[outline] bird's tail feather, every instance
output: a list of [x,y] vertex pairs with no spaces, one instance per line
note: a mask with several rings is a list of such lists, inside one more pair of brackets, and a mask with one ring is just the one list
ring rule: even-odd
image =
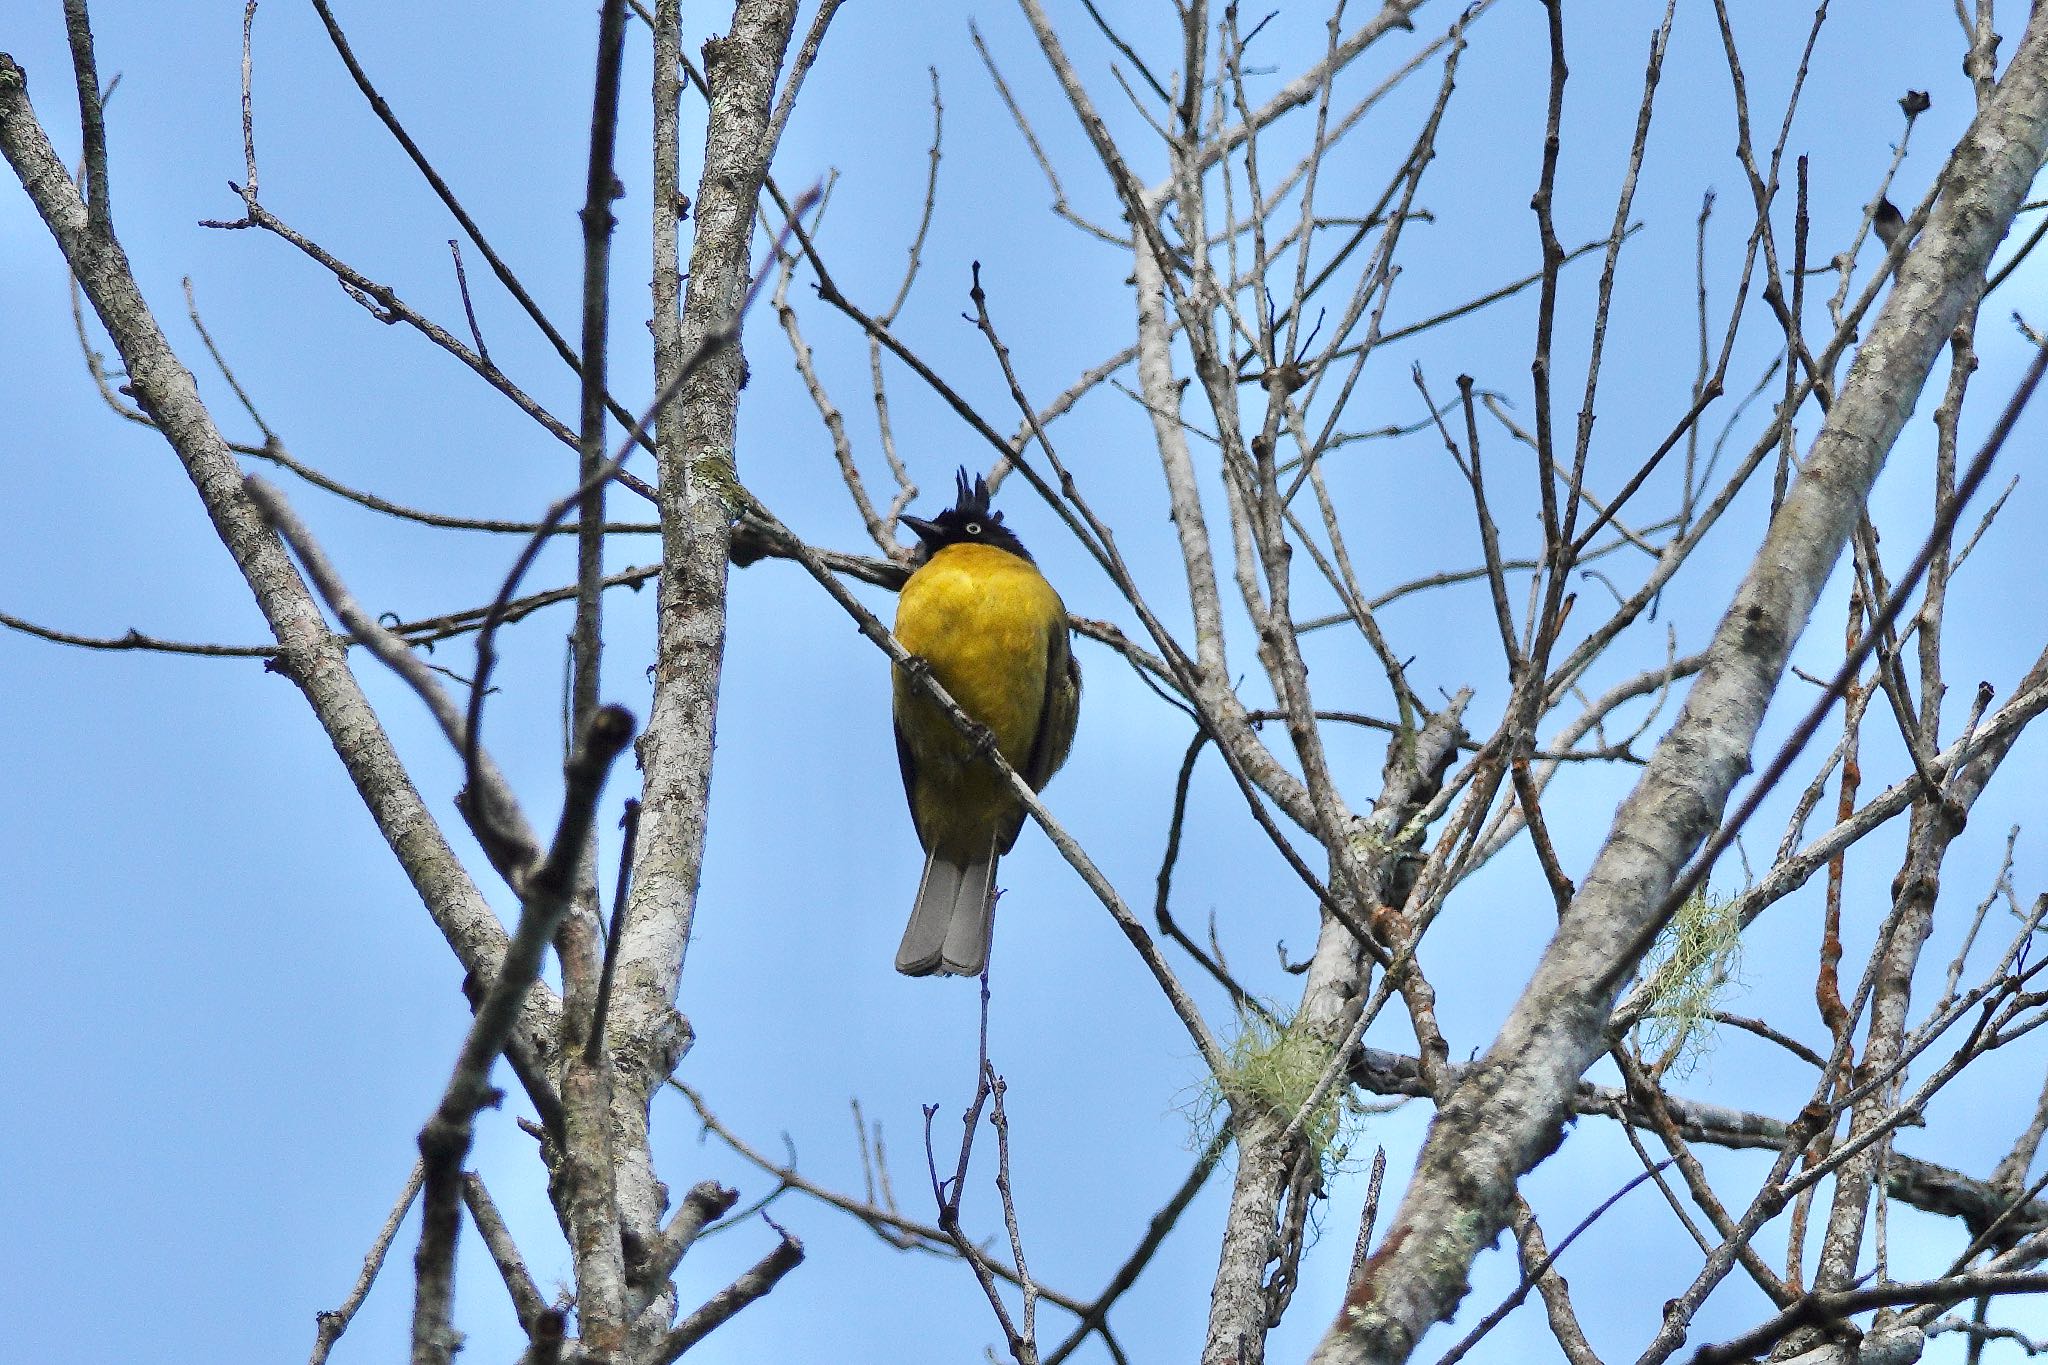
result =
[[913,909],[896,957],[897,971],[919,977],[935,973],[968,976],[979,975],[986,965],[992,929],[996,856],[992,844],[986,856],[961,863],[935,850],[929,854]]

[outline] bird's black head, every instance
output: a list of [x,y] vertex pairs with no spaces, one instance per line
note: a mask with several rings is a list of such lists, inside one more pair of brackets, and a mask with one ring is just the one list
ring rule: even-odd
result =
[[922,558],[927,559],[945,546],[960,544],[981,544],[1004,550],[1027,560],[1032,559],[1014,533],[1002,524],[1002,514],[991,510],[986,480],[978,476],[971,479],[963,467],[956,475],[956,504],[929,521],[904,514],[899,520],[916,533],[921,543]]

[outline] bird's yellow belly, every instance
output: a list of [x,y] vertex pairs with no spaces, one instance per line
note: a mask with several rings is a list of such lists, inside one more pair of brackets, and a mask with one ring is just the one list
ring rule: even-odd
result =
[[[990,730],[1003,757],[1020,770],[1027,765],[1043,711],[1048,655],[1048,620],[1064,625],[1064,612],[1055,593],[1028,562],[990,546],[948,546],[908,580],[899,600],[895,634],[906,649],[928,663],[936,680],[968,714]],[[952,850],[986,849],[992,834],[1012,839],[1019,806],[991,765],[974,761],[971,743],[900,672],[894,683],[897,722],[918,769],[913,805],[926,846]]]

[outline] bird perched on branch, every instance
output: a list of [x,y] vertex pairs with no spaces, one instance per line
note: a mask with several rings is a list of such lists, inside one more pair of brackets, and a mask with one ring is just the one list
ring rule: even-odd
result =
[[[960,470],[955,505],[931,520],[900,518],[920,538],[917,566],[902,589],[894,629],[899,642],[987,733],[986,739],[1037,791],[1066,759],[1076,728],[1080,688],[1063,602],[990,502],[986,481]],[[986,965],[993,923],[996,865],[1017,839],[1025,813],[1010,786],[962,729],[899,668],[894,679],[894,719],[899,761],[913,820],[927,858],[916,901],[896,958],[896,969],[910,975],[978,975]]]

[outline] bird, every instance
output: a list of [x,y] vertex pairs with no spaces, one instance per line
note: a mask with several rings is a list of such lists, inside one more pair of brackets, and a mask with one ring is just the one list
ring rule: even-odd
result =
[[[1021,542],[991,507],[986,480],[959,470],[954,505],[928,521],[904,514],[900,520],[918,536],[913,571],[901,590],[893,632],[901,645],[987,733],[997,751],[1038,791],[1068,757],[1077,725],[1082,679],[1071,648],[1066,607]],[[926,858],[914,905],[894,963],[905,975],[980,975],[986,967],[992,933],[997,861],[1013,847],[1024,818],[1023,806],[991,762],[899,665],[893,676],[893,718],[899,761],[911,815]]]

